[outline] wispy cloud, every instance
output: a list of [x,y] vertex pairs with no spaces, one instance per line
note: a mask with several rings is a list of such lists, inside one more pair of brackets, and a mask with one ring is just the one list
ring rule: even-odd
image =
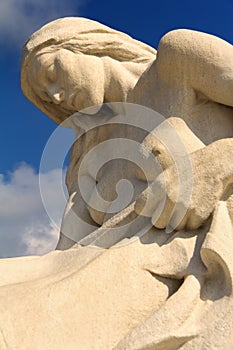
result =
[[52,170],[43,175],[44,188],[48,188],[48,195],[49,201],[53,204],[49,214],[52,216],[55,222],[49,218],[42,203],[39,187],[39,175],[35,173],[34,169],[30,166],[26,164],[21,164],[14,172],[10,173],[7,179],[2,175],[0,175],[0,257],[8,257],[24,255],[41,255],[55,248],[58,239],[59,229],[58,227],[64,210],[64,203],[58,197],[58,193],[57,189],[60,185],[59,174],[59,170]]
[[56,18],[67,16],[75,16],[79,15],[80,7],[85,0],[46,0],[0,0],[0,42],[1,42],[7,45],[16,45],[17,47],[21,47],[23,43],[33,32],[44,24]]

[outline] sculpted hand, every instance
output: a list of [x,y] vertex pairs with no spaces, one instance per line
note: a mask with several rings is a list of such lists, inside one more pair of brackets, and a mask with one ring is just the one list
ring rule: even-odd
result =
[[215,142],[191,154],[189,158],[190,162],[181,158],[181,164],[173,164],[163,171],[156,179],[140,196],[137,200],[135,206],[136,213],[142,215],[151,217],[154,226],[161,229],[166,227],[169,232],[176,228],[179,230],[184,228],[191,229],[197,229],[206,221],[213,211],[217,203],[224,195],[233,181],[233,168],[232,164],[233,154],[233,139],[224,139]]

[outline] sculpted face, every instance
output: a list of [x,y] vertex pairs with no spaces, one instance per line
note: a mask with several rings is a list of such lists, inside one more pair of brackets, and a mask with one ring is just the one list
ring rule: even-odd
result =
[[97,57],[78,54],[65,49],[60,49],[55,52],[38,55],[33,58],[30,63],[31,79],[34,92],[44,101],[59,105],[72,112],[79,111],[90,106],[103,103],[104,99],[104,74],[101,60]]

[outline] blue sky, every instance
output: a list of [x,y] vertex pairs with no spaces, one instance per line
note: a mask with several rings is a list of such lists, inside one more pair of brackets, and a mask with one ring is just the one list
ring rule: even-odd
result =
[[[66,16],[80,16],[94,19],[111,27],[127,33],[137,39],[145,42],[156,48],[160,37],[170,30],[177,28],[188,28],[202,31],[213,34],[233,43],[233,28],[232,24],[233,8],[233,0],[212,1],[197,0],[193,1],[177,0],[165,0],[161,1],[153,0],[138,1],[124,0],[111,1],[103,0],[41,0],[0,0],[0,48],[1,92],[1,117],[0,140],[1,144],[0,181],[0,257],[29,254],[40,254],[54,247],[57,237],[57,229],[45,213],[39,194],[38,179],[38,171],[42,152],[47,140],[55,128],[55,124],[34,107],[23,95],[20,89],[20,51],[24,42],[32,32],[44,24],[53,19]],[[48,171],[46,180],[50,185],[51,201],[56,201],[56,195],[52,190],[51,182],[56,185],[56,169]],[[62,209],[55,207],[58,217]]]

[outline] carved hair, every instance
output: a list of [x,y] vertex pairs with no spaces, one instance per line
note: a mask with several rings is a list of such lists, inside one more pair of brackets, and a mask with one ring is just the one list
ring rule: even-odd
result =
[[107,56],[122,62],[147,63],[155,60],[156,50],[145,44],[138,41],[123,33],[112,29],[97,22],[83,18],[68,17],[53,21],[44,26],[30,37],[23,47],[21,62],[21,83],[22,89],[26,97],[42,111],[59,124],[71,113],[60,106],[48,102],[42,101],[40,97],[36,95],[30,83],[30,79],[29,62],[38,55],[55,52],[61,48],[66,49],[78,54],[84,54],[102,57]]

